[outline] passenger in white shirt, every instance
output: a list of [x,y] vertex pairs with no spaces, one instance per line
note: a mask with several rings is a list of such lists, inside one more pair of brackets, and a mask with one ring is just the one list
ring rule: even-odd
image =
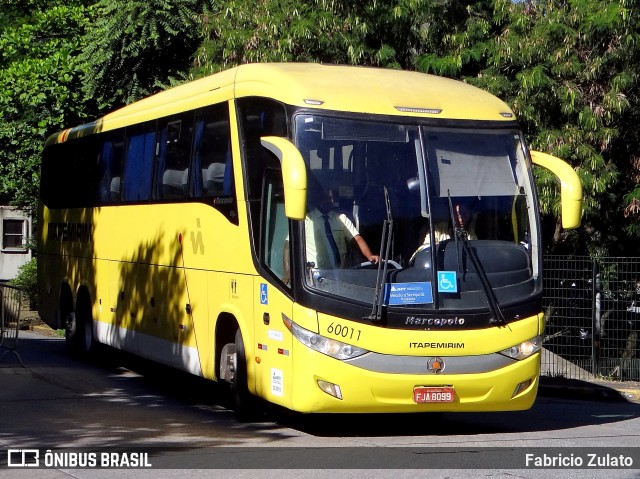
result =
[[[305,221],[305,235],[306,257],[307,264],[313,264],[313,267],[321,269],[332,268],[339,268],[344,265],[350,241],[354,239],[365,259],[376,265],[380,256],[373,253],[365,240],[359,233],[355,226],[345,214],[339,213],[332,209],[334,204],[333,193],[330,189],[319,205],[314,209],[307,213]],[[284,276],[283,281],[288,284],[290,279],[288,260],[289,247],[287,238],[285,243],[284,260]]]
[[[463,204],[457,204],[454,208],[454,218],[456,222],[456,226],[464,228],[467,234],[467,239],[472,240],[477,239],[474,228],[474,220],[468,207]],[[451,239],[451,219],[440,221],[435,223],[434,236],[436,246],[439,242]],[[423,242],[413,254],[409,262],[413,262],[417,254],[430,246],[431,242],[430,232],[428,230],[423,241]]]
[[[462,227],[466,231],[468,239],[473,240],[477,239],[474,228],[472,215],[468,207],[462,204],[457,204],[454,208],[454,217],[457,227]],[[434,234],[436,244],[451,237],[451,224],[450,220],[447,220],[436,223]],[[423,241],[423,245],[430,245],[430,235],[428,231]]]

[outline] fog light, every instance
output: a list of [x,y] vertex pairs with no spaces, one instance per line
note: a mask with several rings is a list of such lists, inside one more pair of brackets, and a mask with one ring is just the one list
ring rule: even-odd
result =
[[517,385],[512,395],[512,399],[525,390],[532,384],[532,379],[526,379],[528,380],[522,382]]
[[338,399],[342,400],[341,388],[337,385],[326,381],[321,380],[317,380],[317,383],[321,390],[330,395]]

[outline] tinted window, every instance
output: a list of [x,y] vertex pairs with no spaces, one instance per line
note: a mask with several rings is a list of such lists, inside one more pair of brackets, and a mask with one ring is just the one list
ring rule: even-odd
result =
[[123,201],[145,201],[150,198],[152,178],[152,171],[155,148],[155,123],[150,123],[127,129],[128,142],[125,159],[124,180],[124,184],[121,191]]
[[279,170],[266,170],[265,176],[262,205],[262,228],[261,237],[262,241],[261,256],[264,263],[278,278],[287,284],[290,284],[290,270],[289,249],[286,245],[289,237],[288,220],[285,214],[284,205],[284,194],[281,174]]
[[233,194],[233,176],[230,135],[229,115],[227,103],[200,110],[196,113],[193,161],[193,173],[191,191],[191,197],[206,197],[225,196]]
[[193,112],[174,116],[159,121],[158,144],[158,153],[156,169],[156,199],[186,199],[189,180],[191,150],[193,135]]
[[99,204],[110,203],[119,201],[122,175],[124,150],[124,143],[122,130],[113,134],[103,137],[100,143],[100,156],[98,164],[98,187],[97,194]]
[[287,137],[286,112],[283,105],[272,100],[260,98],[244,98],[238,100],[242,130],[242,136],[245,158],[245,170],[247,174],[247,185],[249,199],[260,199],[263,175],[267,167],[280,168],[279,161],[261,145],[260,138],[264,136],[274,136]]
[[97,182],[96,167],[98,163],[98,152],[95,137],[71,140],[64,143],[48,146],[44,153],[41,171],[41,194],[43,202],[49,207],[66,207],[70,208],[91,206],[95,204],[97,199],[95,193]]

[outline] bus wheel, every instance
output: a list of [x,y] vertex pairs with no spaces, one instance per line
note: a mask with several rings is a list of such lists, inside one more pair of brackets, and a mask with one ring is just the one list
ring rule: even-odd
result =
[[69,347],[72,352],[82,355],[87,355],[92,352],[94,346],[93,329],[93,323],[91,313],[91,305],[86,293],[78,296],[76,311],[67,313],[65,321],[66,325],[65,330],[65,336]]
[[76,316],[78,327],[78,340],[79,352],[82,354],[88,354],[92,352],[94,348],[93,323],[90,300],[87,294],[78,295]]
[[76,313],[73,311],[66,311],[62,313],[63,317],[63,323],[65,331],[65,338],[67,347],[72,351],[75,350],[75,344],[77,336],[77,326]]
[[235,350],[234,371],[233,378],[231,382],[231,388],[234,404],[234,408],[238,419],[244,421],[248,421],[254,418],[256,414],[256,398],[249,392],[248,385],[246,356],[245,352],[243,339],[240,330],[238,329],[235,336]]

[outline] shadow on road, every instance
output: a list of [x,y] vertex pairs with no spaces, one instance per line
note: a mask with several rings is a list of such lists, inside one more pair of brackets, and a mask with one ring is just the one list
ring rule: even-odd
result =
[[[14,416],[7,426],[25,441],[38,439],[39,434],[56,439],[56,443],[74,443],[100,438],[107,444],[134,441],[138,444],[183,444],[185,440],[194,447],[278,441],[285,439],[295,432],[321,437],[341,437],[428,436],[432,437],[494,435],[497,441],[503,433],[560,431],[567,429],[625,421],[640,416],[640,404],[624,401],[578,400],[567,392],[555,396],[541,394],[531,410],[519,412],[473,413],[454,413],[301,415],[267,405],[253,423],[238,422],[229,408],[228,393],[221,385],[137,358],[128,354],[108,348],[101,348],[99,354],[89,360],[81,360],[68,354],[63,340],[30,335],[20,341],[20,351],[27,370],[20,374],[21,366],[11,358],[6,358],[0,365],[3,380],[19,379],[26,382],[20,390],[0,392],[0,411],[2,415],[23,413],[31,416],[31,421],[22,421]],[[21,406],[2,411],[12,401]],[[33,421],[42,421],[42,426],[34,425]],[[589,383],[584,383],[580,387],[589,388]],[[0,441],[7,435],[0,432]],[[37,388],[29,393],[27,387]]]

